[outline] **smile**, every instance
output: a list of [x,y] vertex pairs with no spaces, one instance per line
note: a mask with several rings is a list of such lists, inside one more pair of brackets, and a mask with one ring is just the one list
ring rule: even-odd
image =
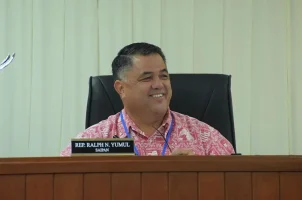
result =
[[149,95],[155,98],[163,97],[163,94],[156,94],[152,95]]

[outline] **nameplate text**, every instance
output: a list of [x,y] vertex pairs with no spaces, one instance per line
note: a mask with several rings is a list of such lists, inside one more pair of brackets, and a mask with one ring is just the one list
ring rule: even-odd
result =
[[95,139],[91,138],[78,138],[76,139],[72,139],[71,142],[71,150],[72,156],[79,155],[130,155],[134,155],[134,143],[133,139],[123,138],[100,139],[96,138]]

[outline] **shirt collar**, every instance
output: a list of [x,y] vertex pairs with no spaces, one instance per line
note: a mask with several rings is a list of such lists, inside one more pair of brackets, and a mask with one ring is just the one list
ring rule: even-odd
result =
[[[165,136],[166,137],[168,130],[172,122],[171,110],[169,108],[166,114],[162,124],[158,129],[159,132],[160,130],[162,134],[163,132]],[[134,122],[125,111],[124,109],[121,111],[123,114],[126,125],[128,129],[129,132],[130,128],[130,126],[132,130],[140,134],[145,135],[136,125]],[[125,132],[125,136],[127,136],[126,134]],[[156,132],[155,129],[154,132]],[[121,121],[120,119],[119,121]]]

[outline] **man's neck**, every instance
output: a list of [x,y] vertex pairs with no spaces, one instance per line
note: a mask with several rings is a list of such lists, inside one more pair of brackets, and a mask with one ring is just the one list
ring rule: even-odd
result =
[[150,136],[162,125],[163,121],[165,118],[166,114],[162,115],[148,114],[150,115],[142,114],[138,114],[130,112],[126,109],[125,110],[125,111],[127,114],[139,129],[144,132],[146,136]]

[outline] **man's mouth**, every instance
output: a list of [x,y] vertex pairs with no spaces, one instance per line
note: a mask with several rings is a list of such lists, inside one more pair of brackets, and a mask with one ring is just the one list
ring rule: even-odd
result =
[[161,93],[162,94],[159,94],[149,95],[155,98],[163,97],[165,95]]

